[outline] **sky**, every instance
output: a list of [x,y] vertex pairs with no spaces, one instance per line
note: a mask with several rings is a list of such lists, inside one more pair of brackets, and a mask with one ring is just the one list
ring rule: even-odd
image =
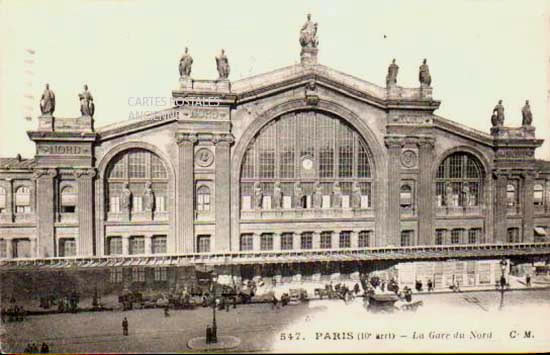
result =
[[178,61],[186,46],[194,59],[191,76],[195,79],[216,79],[217,75],[214,57],[224,48],[231,64],[230,81],[299,63],[299,32],[308,12],[319,25],[319,63],[384,87],[387,67],[394,57],[399,67],[398,86],[418,87],[418,68],[423,58],[427,58],[431,73],[434,99],[441,100],[441,107],[435,113],[446,118],[489,133],[491,111],[500,98],[504,102],[507,126],[520,126],[521,109],[526,99],[530,100],[538,137],[548,140],[537,152],[537,158],[550,160],[550,106],[549,95],[550,21],[549,2],[541,0],[519,1],[511,0],[335,1],[159,1],[122,1],[102,0],[60,1],[0,0],[0,157],[11,157],[19,153],[24,157],[34,156],[34,143],[28,139],[26,131],[36,129],[40,96],[47,82],[56,95],[55,117],[76,117],[80,115],[77,95],[87,83],[96,104],[95,121],[97,127],[128,119],[144,111],[153,111],[166,108],[148,105],[136,105],[136,98],[151,97],[169,98],[172,90],[178,87]]

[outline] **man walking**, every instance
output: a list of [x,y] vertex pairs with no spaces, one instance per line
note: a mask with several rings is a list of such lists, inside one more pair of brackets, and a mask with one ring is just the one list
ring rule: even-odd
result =
[[123,334],[124,336],[128,336],[128,322],[126,317],[125,316],[122,322]]

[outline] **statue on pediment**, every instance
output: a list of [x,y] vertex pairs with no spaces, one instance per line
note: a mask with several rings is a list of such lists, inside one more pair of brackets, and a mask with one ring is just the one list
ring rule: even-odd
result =
[[394,58],[388,68],[388,72],[386,78],[386,83],[387,87],[391,86],[395,86],[397,82],[397,78],[399,67],[395,62],[397,61]]
[[53,114],[53,113],[55,109],[55,95],[53,91],[49,88],[49,84],[45,84],[45,89],[41,97],[40,104],[40,108],[42,115],[44,115],[49,114],[49,115]]
[[189,53],[188,55],[188,49],[189,48],[185,47],[185,51],[180,60],[179,67],[180,76],[183,77],[189,77],[191,72],[191,68],[193,63],[193,59]]
[[530,126],[532,123],[532,114],[529,103],[529,100],[526,100],[526,102],[523,108],[522,109],[522,125],[525,126]]
[[423,87],[430,87],[431,85],[431,76],[428,65],[427,64],[427,59],[424,59],[422,64],[419,68],[419,80],[422,88]]
[[498,104],[497,104],[493,110],[492,118],[491,118],[493,127],[494,126],[503,126],[505,117],[504,114],[504,108],[502,104],[502,100],[499,100]]
[[95,109],[95,104],[94,106],[93,98],[91,94],[88,90],[88,86],[84,84],[84,91],[78,95],[79,97],[80,103],[80,107],[82,116],[88,116],[93,117]]
[[311,21],[311,14],[307,14],[307,19],[305,23],[302,27],[300,31],[300,36],[299,40],[302,48],[317,48],[319,42],[317,36],[318,24]]
[[220,55],[216,57],[217,70],[219,74],[219,79],[227,79],[229,75],[230,71],[230,65],[229,65],[227,56],[226,56],[224,51],[222,48]]

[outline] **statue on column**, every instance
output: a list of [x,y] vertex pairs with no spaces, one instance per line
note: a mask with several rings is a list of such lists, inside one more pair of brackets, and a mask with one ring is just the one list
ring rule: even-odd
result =
[[255,207],[256,206],[257,209],[262,209],[263,197],[263,193],[260,182],[256,182],[254,185]]
[[361,208],[361,202],[362,196],[361,189],[358,182],[354,182],[353,185],[352,189],[351,202],[352,208]]
[[132,195],[132,193],[129,188],[129,184],[125,182],[121,197],[121,206],[123,211],[130,211],[131,207]]
[[193,63],[193,59],[189,53],[188,55],[188,49],[189,48],[185,47],[185,51],[180,60],[179,67],[180,76],[183,77],[189,77],[191,72],[191,68]]
[[395,86],[397,82],[397,76],[399,68],[399,66],[395,63],[396,61],[394,58],[388,68],[388,72],[386,78],[386,83],[387,87],[391,86]]
[[319,42],[317,36],[318,24],[311,21],[311,14],[307,14],[307,20],[300,30],[300,36],[299,40],[302,48],[317,48]]
[[42,115],[52,115],[55,109],[55,95],[53,91],[49,89],[49,84],[45,84],[45,89],[41,97],[40,104],[40,108]]
[[454,205],[453,202],[453,189],[451,183],[447,183],[446,188],[446,194],[445,198],[446,204],[447,207],[451,207]]
[[335,182],[333,186],[333,190],[332,205],[333,208],[342,208],[342,194],[339,182]]
[[502,100],[499,100],[497,105],[494,107],[493,112],[491,119],[493,127],[498,126],[503,126],[505,117],[504,114],[504,108],[502,104]]
[[148,182],[143,196],[144,197],[145,209],[147,211],[154,211],[155,205],[155,196],[153,191],[152,190],[152,186],[151,182]]
[[526,102],[523,108],[522,109],[522,126],[530,126],[532,123],[532,114],[529,103],[529,100],[526,100]]
[[300,182],[296,182],[294,185],[294,198],[295,208],[300,209],[304,207],[304,198],[305,196]]
[[320,183],[318,182],[317,182],[315,187],[315,191],[313,195],[312,202],[313,207],[314,209],[318,209],[322,208],[322,197],[323,199],[322,191],[322,187]]
[[227,56],[225,54],[224,50],[222,49],[220,55],[216,57],[217,70],[219,74],[219,79],[224,79],[225,81],[228,77],[230,72],[230,65],[229,65]]
[[95,109],[95,106],[93,102],[93,98],[91,94],[88,90],[88,86],[84,84],[84,91],[78,95],[79,97],[80,103],[80,107],[82,116],[88,116],[93,117]]
[[423,59],[423,63],[419,68],[419,80],[422,88],[423,87],[430,87],[431,85],[431,77],[427,63],[427,59]]
[[280,186],[280,182],[278,181],[276,182],[275,183],[273,193],[273,201],[272,199],[273,207],[276,209],[280,209],[282,206],[282,190]]
[[464,201],[463,199],[464,206],[472,206],[472,203],[470,189],[468,183],[465,183],[463,187],[463,195]]

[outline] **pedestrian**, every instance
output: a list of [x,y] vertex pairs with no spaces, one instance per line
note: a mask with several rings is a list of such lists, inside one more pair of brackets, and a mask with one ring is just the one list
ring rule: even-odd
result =
[[44,342],[43,341],[40,352],[43,353],[49,353],[49,346]]
[[382,292],[385,292],[385,288],[386,284],[385,286],[385,281],[382,281],[380,285],[380,288]]
[[122,322],[123,334],[124,336],[128,336],[128,321],[126,317],[125,316]]
[[526,277],[526,285],[527,287],[531,287],[531,278],[530,274],[527,274]]
[[354,291],[356,295],[359,293],[360,289],[360,287],[358,283],[355,283],[354,287]]
[[237,307],[237,298],[236,296],[232,298],[233,304],[233,308],[236,309]]
[[428,292],[432,292],[433,290],[433,284],[431,279],[429,279],[427,283],[428,288]]
[[275,295],[273,295],[272,298],[272,308],[273,310],[277,308],[278,304],[278,301]]

